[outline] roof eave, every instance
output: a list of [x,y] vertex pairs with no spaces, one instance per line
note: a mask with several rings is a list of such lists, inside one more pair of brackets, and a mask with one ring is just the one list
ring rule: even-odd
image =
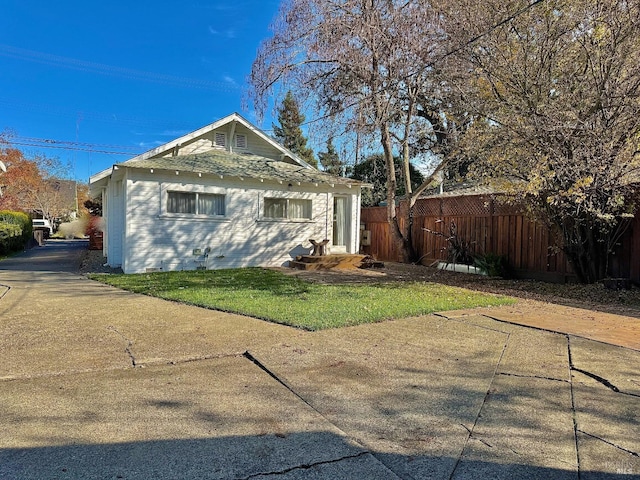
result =
[[164,172],[176,172],[177,175],[182,174],[191,174],[200,176],[219,177],[220,179],[229,178],[234,178],[243,181],[249,179],[262,182],[267,181],[280,184],[289,183],[294,183],[298,185],[317,186],[321,184],[330,186],[334,188],[341,186],[349,188],[357,187],[360,188],[373,188],[372,184],[363,183],[356,180],[352,182],[338,182],[325,179],[303,181],[292,178],[270,178],[266,176],[262,177],[246,175],[235,175],[223,174],[193,170],[189,170],[178,168],[140,166],[123,163],[114,165],[112,169],[126,168],[131,169]]

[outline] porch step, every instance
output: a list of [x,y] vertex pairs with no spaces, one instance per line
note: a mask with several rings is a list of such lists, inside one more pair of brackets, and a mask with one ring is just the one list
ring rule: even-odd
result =
[[304,255],[296,257],[296,261],[289,261],[289,267],[303,270],[319,270],[342,269],[349,269],[360,268],[364,260],[368,256],[357,254],[330,254],[332,255],[318,256]]

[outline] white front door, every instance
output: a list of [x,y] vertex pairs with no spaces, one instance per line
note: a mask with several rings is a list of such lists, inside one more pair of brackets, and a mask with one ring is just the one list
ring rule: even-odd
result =
[[331,251],[334,253],[343,253],[347,252],[347,246],[349,242],[349,209],[348,207],[349,201],[348,197],[335,196],[333,202],[333,228],[332,247]]

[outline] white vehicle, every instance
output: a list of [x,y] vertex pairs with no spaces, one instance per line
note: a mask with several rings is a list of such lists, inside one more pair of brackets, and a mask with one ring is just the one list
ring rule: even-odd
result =
[[53,229],[49,220],[45,219],[32,219],[32,225],[34,230],[43,230],[45,238],[47,238],[53,234]]

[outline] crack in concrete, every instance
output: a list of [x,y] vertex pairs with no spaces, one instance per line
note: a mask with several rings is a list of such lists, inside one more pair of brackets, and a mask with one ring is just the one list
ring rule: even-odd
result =
[[0,289],[4,289],[5,290],[0,293],[0,301],[11,289],[11,287],[7,285],[1,284],[0,285]]
[[277,375],[268,368],[264,363],[259,360],[248,351],[245,351],[242,356],[249,360],[273,379],[284,387],[296,397],[315,412],[346,437],[363,448],[366,448],[363,444],[350,436],[318,410],[310,403]]
[[583,369],[579,368],[575,366],[571,357],[570,342],[569,338],[569,348],[570,356],[569,360],[570,362],[569,367],[571,372],[575,371],[580,373],[596,381],[609,389],[614,392],[624,395],[633,397],[640,398],[640,394],[636,394],[622,391],[616,386],[608,380],[598,375]]
[[571,370],[578,372],[595,380],[608,388],[614,392],[622,395],[640,398],[640,394],[636,394],[627,392],[621,390],[606,379],[590,372],[573,366]]
[[137,366],[136,360],[131,349],[132,345],[133,347],[133,342],[130,340],[115,328],[116,327],[111,326],[107,326],[106,329],[115,333],[121,337],[126,343],[127,341],[127,346],[125,349],[125,351],[129,357],[134,368]]
[[466,425],[462,424],[460,424],[469,434],[469,439],[473,439],[485,445],[490,448],[493,448],[493,445],[490,444],[486,441],[479,437],[474,435],[471,429],[469,429]]
[[[489,331],[509,335],[510,333],[502,330],[478,324],[469,319],[470,317],[466,316],[462,316],[454,317],[456,316],[449,317],[440,313],[434,313],[431,315],[438,317],[446,319],[450,321],[455,321],[475,326],[475,327]],[[485,317],[491,320],[496,320],[488,315],[481,314],[480,316]]]
[[581,373],[595,380],[608,388],[613,391],[617,393],[622,393],[619,388],[614,385],[604,378],[599,376],[595,374],[582,369],[578,368],[571,364],[571,370]]
[[504,372],[499,372],[498,375],[505,376],[523,378],[530,378],[546,380],[564,383],[570,383],[570,381],[556,378],[542,376],[517,374]]
[[[68,370],[60,372],[52,372],[33,374],[21,374],[0,376],[0,382],[18,381],[35,379],[65,377],[93,373],[110,372],[123,370],[123,368],[118,366],[113,367],[99,368],[91,368],[75,370]],[[241,353],[231,354],[214,355],[202,357],[197,357],[174,361],[162,360],[147,362],[136,360],[135,365],[138,368],[155,367],[169,365],[179,365],[199,361],[220,359],[227,358],[240,358],[245,356]]]
[[571,373],[573,364],[571,346],[571,340],[569,335],[565,335],[567,346],[568,365],[571,403],[571,408],[573,425],[574,435],[574,441],[576,456],[576,460],[578,480],[580,480],[581,476],[580,455],[578,437],[578,432],[577,413],[575,403],[575,397],[573,381],[573,377]]
[[238,479],[236,480],[248,480],[270,475],[284,475],[288,473],[293,472],[297,470],[307,470],[316,467],[324,465],[328,465],[340,462],[346,460],[359,458],[371,454],[367,451],[352,455],[350,455],[335,459],[322,461],[317,462],[309,464],[305,464],[278,471],[258,473],[259,474],[253,474],[249,476]]
[[142,362],[137,363],[140,365],[144,364],[145,365],[179,365],[189,363],[193,363],[201,361],[220,359],[229,358],[238,358],[245,357],[244,353],[240,353],[218,354],[210,355],[206,355],[198,357],[193,357],[185,358],[177,360],[170,360],[168,361],[164,360],[160,361]]
[[586,432],[582,430],[578,429],[577,432],[578,432],[585,435],[614,447],[634,457],[636,457],[640,458],[640,453],[632,451],[611,442],[605,439],[595,435]]
[[[449,477],[449,480],[452,480],[459,465],[462,460],[465,449],[466,449],[470,439],[473,438],[484,443],[480,438],[474,436],[475,429],[481,416],[482,411],[486,404],[491,394],[493,385],[498,373],[498,369],[500,366],[508,346],[511,335],[510,333],[504,332],[507,337],[502,349],[500,356],[497,362],[487,390],[480,407],[476,415],[473,425],[470,429],[463,425],[465,429],[469,432],[469,434],[463,446]],[[491,447],[488,443],[487,445]]]

